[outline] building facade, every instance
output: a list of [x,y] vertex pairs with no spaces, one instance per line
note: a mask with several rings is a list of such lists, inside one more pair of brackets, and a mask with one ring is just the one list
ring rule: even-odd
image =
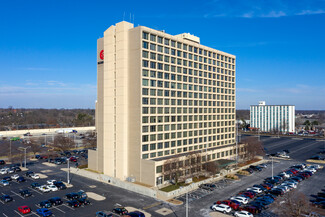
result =
[[109,176],[123,180],[131,179],[152,186],[156,186],[161,184],[165,181],[162,174],[162,165],[167,159],[192,153],[200,153],[204,161],[213,161],[218,159],[233,158],[235,154],[235,56],[201,45],[198,37],[186,33],[178,35],[172,35],[142,26],[135,27],[130,23],[122,21],[104,31],[104,37],[97,40],[98,90],[96,108],[97,150],[89,153],[89,168],[103,173]]
[[291,105],[266,105],[264,101],[260,101],[258,105],[250,105],[250,126],[257,129],[261,132],[295,132],[295,106]]

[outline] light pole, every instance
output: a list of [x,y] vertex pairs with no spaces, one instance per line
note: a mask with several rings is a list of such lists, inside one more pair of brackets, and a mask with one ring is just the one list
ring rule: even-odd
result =
[[70,184],[70,160],[68,157],[67,161],[68,160],[67,164],[68,168],[67,175],[67,183]]
[[29,147],[19,147],[19,149],[23,149],[24,150],[25,158],[24,157],[25,161],[25,166],[23,167],[27,168],[26,165],[27,163],[26,150],[32,146],[27,146]]
[[188,217],[188,192],[186,192],[186,217]]
[[10,143],[10,159],[9,157],[11,163],[12,157],[12,143],[11,138],[9,139]]
[[272,181],[274,179],[273,170],[273,155],[272,158]]

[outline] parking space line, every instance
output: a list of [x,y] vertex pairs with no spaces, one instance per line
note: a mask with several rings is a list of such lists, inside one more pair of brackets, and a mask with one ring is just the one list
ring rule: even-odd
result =
[[35,215],[40,217],[37,213],[33,212],[30,213],[36,214]]
[[19,211],[14,210],[14,212],[16,212],[19,216],[23,217],[25,217],[18,212]]
[[5,213],[1,213],[6,217],[8,217]]
[[10,191],[13,193],[23,199],[25,199],[25,198],[18,194],[13,191]]
[[66,212],[62,210],[57,207],[53,206],[52,208],[56,209],[64,213],[66,213]]
[[72,210],[76,210],[71,207],[65,204],[62,205]]

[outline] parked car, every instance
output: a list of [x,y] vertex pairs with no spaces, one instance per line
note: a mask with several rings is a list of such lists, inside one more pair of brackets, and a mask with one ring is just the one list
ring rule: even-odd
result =
[[128,213],[128,209],[127,211],[124,207],[115,207],[112,211],[112,212],[117,214],[120,215],[124,215]]
[[0,160],[0,165],[5,165],[6,164],[4,160]]
[[233,197],[229,198],[232,200],[236,200],[243,204],[247,204],[248,203],[248,199],[244,197],[238,196]]
[[24,205],[26,206],[22,206],[18,207],[18,211],[23,214],[27,214],[31,212],[31,210],[28,206]]
[[79,201],[75,200],[70,200],[66,202],[68,206],[73,207],[80,207],[81,205],[81,203]]
[[29,190],[25,189],[27,190],[22,190],[19,192],[21,196],[26,197],[28,197],[32,195],[32,194]]
[[223,204],[215,204],[210,208],[214,211],[216,211],[226,213],[230,213],[231,211],[231,207],[227,205]]
[[216,187],[216,185],[215,184],[207,183],[205,184],[203,184],[199,185],[199,188],[206,190],[213,191]]
[[52,205],[57,206],[57,205],[61,205],[63,202],[60,197],[52,197],[54,198],[50,198],[49,201]]
[[132,217],[145,217],[144,213],[143,213],[139,211],[135,211],[128,213],[127,216]]
[[1,195],[0,199],[1,201],[6,203],[14,200],[13,199],[11,196],[7,195]]
[[96,213],[96,217],[112,217],[113,216],[110,212],[106,211],[99,211],[97,212]]
[[37,174],[32,174],[30,177],[33,179],[40,179],[40,176]]
[[11,181],[12,181],[12,178],[10,176],[6,176],[2,178],[2,180]]
[[248,206],[240,207],[241,210],[247,211],[254,214],[258,214],[261,213],[262,209],[260,209],[260,208],[249,205]]
[[34,189],[38,189],[41,185],[39,183],[35,182],[31,184],[31,187]]
[[16,180],[18,183],[25,182],[27,180],[23,177],[21,176],[16,179]]
[[5,180],[1,180],[0,183],[0,184],[4,186],[8,186],[10,183],[9,182]]
[[58,191],[58,188],[54,185],[48,185],[47,187],[52,191]]
[[63,190],[67,188],[65,184],[64,183],[60,181],[55,181],[57,182],[53,182],[53,183],[58,189]]
[[43,185],[38,188],[41,192],[46,193],[47,193],[51,191],[48,187],[47,185]]
[[234,216],[237,217],[253,217],[253,213],[252,215],[250,212],[243,210],[242,211],[238,211],[234,213]]
[[56,182],[56,180],[48,180],[47,183],[49,185],[53,185],[54,182]]
[[27,171],[25,174],[26,177],[30,177],[35,173],[31,171]]
[[84,198],[81,198],[77,199],[78,201],[79,202],[83,205],[89,205],[90,203],[90,201],[88,199]]
[[20,176],[17,174],[15,174],[11,176],[12,181],[13,180],[17,180]]
[[40,207],[44,208],[48,208],[52,207],[52,203],[50,201],[46,200],[45,201],[41,201],[39,204]]
[[70,200],[74,200],[79,198],[79,195],[77,193],[73,192],[71,193],[69,193],[65,195],[66,197],[66,199]]
[[230,206],[232,209],[237,210],[238,210],[239,206],[239,204],[237,203],[235,203],[229,200],[224,200],[222,201],[218,201],[214,204],[224,204]]
[[40,208],[42,209],[38,209],[36,210],[37,214],[38,214],[43,217],[52,216],[52,213],[49,209],[45,208]]

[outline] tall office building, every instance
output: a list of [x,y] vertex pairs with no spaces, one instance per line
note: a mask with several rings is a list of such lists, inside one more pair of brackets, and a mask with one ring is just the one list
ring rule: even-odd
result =
[[251,127],[256,128],[261,132],[295,132],[295,105],[266,105],[264,101],[260,101],[258,105],[250,105],[250,123]]
[[125,180],[129,177],[133,177],[135,181],[153,186],[160,185],[165,181],[162,172],[162,166],[167,159],[192,153],[201,153],[204,161],[214,161],[220,159],[235,157],[235,56],[201,45],[198,37],[186,33],[178,35],[172,35],[142,26],[135,27],[130,23],[124,21],[108,28],[104,33],[104,37],[97,40],[98,91],[96,108],[97,150],[89,152],[89,168],[118,179]]

